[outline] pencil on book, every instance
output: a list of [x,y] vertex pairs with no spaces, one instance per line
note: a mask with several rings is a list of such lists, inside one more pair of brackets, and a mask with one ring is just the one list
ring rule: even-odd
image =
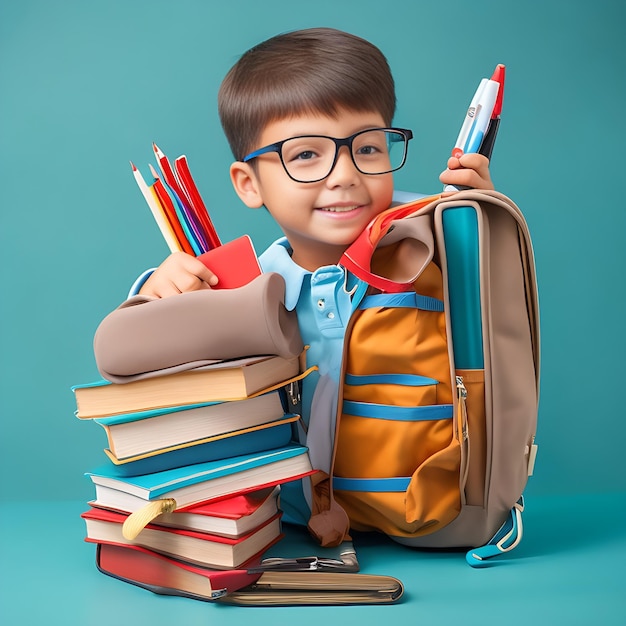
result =
[[182,250],[170,225],[167,221],[157,200],[151,189],[144,180],[140,172],[132,162],[130,162],[135,180],[151,211],[159,229],[171,253]]

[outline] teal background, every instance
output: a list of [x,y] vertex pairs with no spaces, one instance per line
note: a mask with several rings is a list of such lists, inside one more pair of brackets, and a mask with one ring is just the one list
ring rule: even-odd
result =
[[482,76],[489,76],[498,62],[508,66],[503,116],[491,171],[498,189],[512,197],[525,212],[534,240],[541,301],[542,373],[538,463],[528,493],[614,491],[626,488],[623,448],[626,432],[620,379],[625,346],[624,232],[626,213],[620,188],[624,182],[626,59],[623,32],[624,7],[620,2],[540,1],[510,5],[495,1],[426,3],[321,0],[313,6],[276,0],[230,4],[185,0],[174,3],[161,1],[51,2],[28,0],[0,5],[1,344],[0,406],[2,414],[0,464],[3,498],[85,498],[92,488],[82,473],[99,459],[106,439],[98,426],[76,420],[71,385],[97,379],[91,341],[99,321],[125,298],[128,288],[143,269],[158,264],[168,252],[130,172],[130,159],[147,174],[153,140],[172,158],[184,153],[224,241],[249,232],[259,252],[280,233],[265,213],[244,208],[231,189],[228,174],[231,157],[217,118],[216,95],[221,79],[240,54],[259,41],[284,30],[321,25],[337,27],[370,39],[386,53],[395,75],[399,105],[395,123],[415,130],[409,161],[397,177],[397,188],[431,193],[440,190],[438,180],[470,98]]
[[[54,560],[83,546],[79,503],[69,520],[45,501],[84,502],[92,497],[92,486],[82,473],[101,461],[106,436],[97,425],[76,420],[71,385],[97,379],[91,341],[99,321],[125,298],[129,286],[143,269],[158,264],[168,252],[131,174],[130,159],[146,173],[154,140],[170,158],[185,154],[223,240],[250,233],[259,252],[279,234],[266,213],[243,208],[231,188],[227,170],[232,159],[217,118],[216,95],[221,79],[240,54],[259,41],[282,31],[325,24],[368,38],[385,52],[395,75],[398,99],[397,124],[415,130],[408,163],[396,178],[399,189],[434,193],[466,108],[480,78],[489,76],[498,62],[508,66],[503,118],[491,170],[498,189],[513,198],[525,213],[534,239],[541,302],[542,364],[538,463],[526,495],[563,504],[586,493],[596,499],[569,536],[574,542],[606,518],[595,512],[610,494],[626,491],[624,443],[626,438],[622,374],[626,320],[624,168],[626,72],[625,11],[622,1],[534,0],[515,4],[492,0],[429,2],[354,0],[317,0],[313,3],[242,0],[230,3],[196,0],[109,0],[105,2],[24,0],[0,3],[0,473],[4,536],[14,555],[32,543],[33,521],[21,526],[17,512],[50,511],[49,524],[67,525],[54,549]],[[97,580],[118,595],[128,594],[160,615],[150,596]],[[577,593],[575,557],[562,563],[571,576],[561,593]],[[586,623],[575,610],[552,615],[565,623]],[[555,522],[541,544],[546,549],[562,534]],[[86,580],[95,573],[91,551],[85,559]],[[538,574],[521,568],[510,581],[512,590],[520,584],[515,576]],[[84,602],[102,603],[94,590],[88,590]],[[97,623],[91,610],[75,623]],[[623,528],[624,508],[612,522]],[[436,591],[425,570],[426,591]]]

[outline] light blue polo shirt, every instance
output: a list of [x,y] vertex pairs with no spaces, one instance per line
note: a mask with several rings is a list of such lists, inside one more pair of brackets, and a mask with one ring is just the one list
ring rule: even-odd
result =
[[[302,342],[308,347],[305,354],[307,367],[316,365],[319,370],[304,378],[302,390],[302,417],[308,431],[302,429],[299,434],[301,443],[307,445],[313,466],[329,473],[332,451],[327,443],[334,440],[335,425],[345,330],[352,311],[352,296],[360,282],[342,267],[336,265],[324,266],[312,272],[302,268],[292,260],[290,246],[286,238],[281,238],[272,244],[259,258],[263,272],[276,272],[283,276],[286,285],[285,306],[288,310],[296,310]],[[300,481],[285,484],[281,489],[281,504],[285,521],[307,524],[310,514],[310,497],[308,481]]]

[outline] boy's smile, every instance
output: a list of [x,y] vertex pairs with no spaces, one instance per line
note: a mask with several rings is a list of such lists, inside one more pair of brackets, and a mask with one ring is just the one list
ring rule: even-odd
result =
[[[313,270],[324,265],[336,264],[345,250],[372,219],[390,205],[393,192],[393,177],[391,173],[376,175],[363,174],[357,170],[347,147],[343,145],[339,150],[336,163],[329,176],[315,183],[299,183],[289,178],[276,151],[263,154],[255,159],[255,164],[236,162],[231,167],[231,175],[236,191],[249,207],[265,206],[284,232],[293,250],[293,260],[306,269]],[[324,135],[340,138],[347,137],[361,130],[385,127],[381,114],[340,110],[335,118],[319,114],[306,114],[270,122],[264,129],[259,140],[259,147],[302,135]]]

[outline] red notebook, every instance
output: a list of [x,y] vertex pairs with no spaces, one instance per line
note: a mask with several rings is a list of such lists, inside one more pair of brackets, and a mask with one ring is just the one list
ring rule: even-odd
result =
[[219,281],[213,288],[218,289],[225,289],[241,287],[247,284],[262,273],[252,241],[248,235],[244,235],[238,238],[205,252],[197,257],[218,277]]

